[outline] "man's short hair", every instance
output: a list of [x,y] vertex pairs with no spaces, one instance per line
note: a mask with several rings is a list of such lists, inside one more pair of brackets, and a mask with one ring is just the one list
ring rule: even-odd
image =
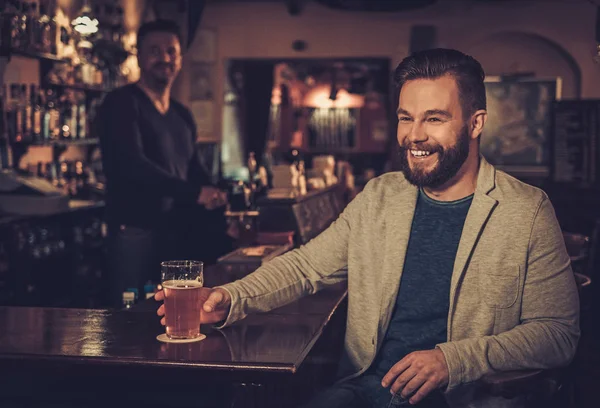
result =
[[476,59],[457,50],[437,48],[417,52],[403,59],[395,71],[394,79],[400,90],[407,81],[418,79],[436,79],[446,75],[452,75],[456,80],[459,92],[459,96],[464,116],[466,119],[479,109],[486,109],[486,97],[484,81],[485,74],[481,65]]
[[138,50],[141,49],[141,45],[144,39],[148,34],[156,32],[170,33],[176,36],[181,46],[183,46],[182,38],[180,28],[176,22],[169,20],[160,19],[142,24],[137,33],[137,46]]

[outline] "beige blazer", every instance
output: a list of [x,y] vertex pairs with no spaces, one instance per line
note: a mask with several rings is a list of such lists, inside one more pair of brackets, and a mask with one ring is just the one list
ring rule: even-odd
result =
[[[498,170],[481,158],[476,190],[464,227],[456,256],[451,282],[447,342],[437,345],[445,355],[449,370],[449,383],[445,396],[452,407],[516,407],[520,400],[493,399],[475,392],[475,384],[483,375],[496,371],[555,367],[568,364],[574,355],[579,337],[579,301],[576,286],[561,231],[552,206],[545,193]],[[370,366],[385,335],[397,296],[417,198],[418,189],[407,182],[402,173],[394,172],[383,175],[371,181],[329,228],[305,245],[273,260],[243,279],[224,286],[232,296],[232,307],[225,326],[252,313],[270,310],[305,295],[314,293],[326,285],[348,279],[348,312],[345,345],[346,379],[359,375]]]

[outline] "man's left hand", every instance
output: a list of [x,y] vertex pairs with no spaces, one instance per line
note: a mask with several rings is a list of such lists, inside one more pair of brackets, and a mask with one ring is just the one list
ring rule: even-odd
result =
[[409,354],[393,366],[383,378],[382,383],[383,388],[391,385],[391,394],[401,393],[402,398],[407,398],[412,395],[409,402],[414,405],[419,402],[432,391],[438,388],[444,387],[448,384],[449,378],[449,374],[446,361],[442,351],[438,349],[433,350],[417,351]]

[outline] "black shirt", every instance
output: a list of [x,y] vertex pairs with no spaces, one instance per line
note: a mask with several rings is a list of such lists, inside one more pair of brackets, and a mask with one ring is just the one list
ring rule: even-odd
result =
[[131,225],[141,227],[153,227],[169,223],[169,215],[173,213],[177,206],[189,206],[194,204],[203,185],[210,184],[210,179],[200,160],[195,147],[196,128],[191,113],[181,104],[171,98],[169,110],[164,114],[158,111],[149,97],[136,85],[127,85],[108,94],[99,109],[96,124],[101,143],[103,166],[107,184],[107,216],[109,223]]

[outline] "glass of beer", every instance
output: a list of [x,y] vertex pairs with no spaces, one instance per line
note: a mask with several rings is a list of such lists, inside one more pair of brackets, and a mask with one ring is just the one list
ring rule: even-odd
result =
[[199,261],[187,260],[161,262],[162,284],[164,292],[164,299],[166,326],[166,334],[169,339],[192,339],[200,336],[200,316],[203,303],[201,296],[201,289],[203,285],[203,263]]

